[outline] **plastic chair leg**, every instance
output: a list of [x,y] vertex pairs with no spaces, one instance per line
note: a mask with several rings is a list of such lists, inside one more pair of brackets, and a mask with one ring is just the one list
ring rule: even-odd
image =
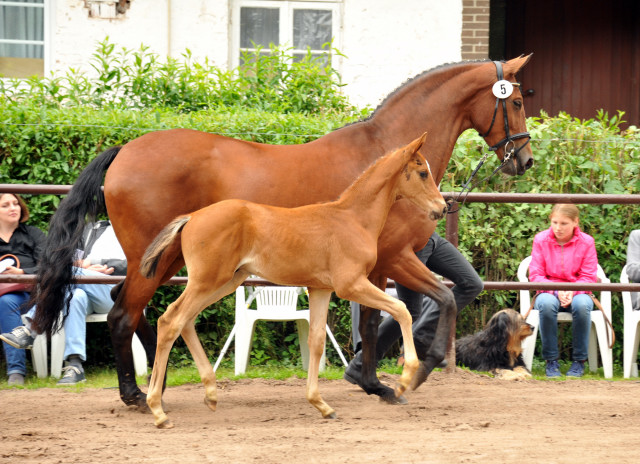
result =
[[147,358],[146,353],[142,344],[138,337],[134,332],[132,340],[132,351],[134,364],[134,368],[137,376],[143,376],[147,374]]
[[48,356],[47,349],[47,339],[46,335],[37,335],[34,340],[32,349],[31,350],[32,362],[38,378],[46,378],[48,374],[47,361]]
[[51,377],[60,378],[62,374],[62,369],[65,345],[65,335],[64,328],[61,328],[61,330],[51,335]]
[[236,325],[235,344],[235,375],[245,374],[247,368],[252,342],[252,338],[255,325],[255,320],[250,323],[241,324]]

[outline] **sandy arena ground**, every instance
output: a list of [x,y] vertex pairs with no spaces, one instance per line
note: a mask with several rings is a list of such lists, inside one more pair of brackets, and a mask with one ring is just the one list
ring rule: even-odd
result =
[[[342,380],[320,380],[322,397],[337,411],[338,420],[325,420],[305,400],[305,379],[280,381],[256,379],[219,382],[218,411],[210,412],[203,403],[204,393],[201,384],[169,388],[164,396],[169,416],[176,426],[170,430],[157,430],[151,416],[123,406],[115,389],[87,389],[81,392],[66,391],[62,388],[0,391],[0,463],[306,463],[582,463],[635,463],[640,461],[640,384],[637,380],[612,382],[601,380],[505,381],[458,370],[453,374],[435,372],[423,386],[407,395],[409,405],[393,406],[381,402]],[[392,385],[396,377],[383,374],[382,380]]]

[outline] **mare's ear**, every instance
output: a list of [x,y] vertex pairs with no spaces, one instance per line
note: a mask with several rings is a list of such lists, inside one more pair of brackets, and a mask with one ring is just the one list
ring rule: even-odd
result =
[[526,56],[522,55],[520,57],[512,59],[503,64],[503,69],[505,76],[517,74],[529,61],[533,54],[533,53]]

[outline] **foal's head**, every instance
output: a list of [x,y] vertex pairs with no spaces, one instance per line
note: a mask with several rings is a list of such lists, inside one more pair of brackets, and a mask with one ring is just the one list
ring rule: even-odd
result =
[[397,186],[397,195],[407,199],[420,208],[426,211],[433,220],[441,219],[447,211],[447,206],[432,175],[429,164],[425,158],[418,151],[423,144],[426,138],[426,132],[422,136],[410,143],[402,149],[404,158],[408,160]]

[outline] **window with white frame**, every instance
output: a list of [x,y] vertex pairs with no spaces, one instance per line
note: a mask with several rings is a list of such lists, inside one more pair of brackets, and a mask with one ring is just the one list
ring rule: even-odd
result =
[[45,0],[18,0],[8,1],[0,0],[0,77],[29,77],[34,75],[43,76],[45,70],[44,66],[45,52]]
[[258,47],[262,53],[268,53],[271,44],[290,48],[294,60],[300,59],[306,55],[309,50],[314,57],[330,56],[331,47],[340,48],[339,22],[340,0],[319,1],[303,0],[293,1],[279,0],[234,0],[233,16],[232,67],[242,64],[242,52],[255,52]]

